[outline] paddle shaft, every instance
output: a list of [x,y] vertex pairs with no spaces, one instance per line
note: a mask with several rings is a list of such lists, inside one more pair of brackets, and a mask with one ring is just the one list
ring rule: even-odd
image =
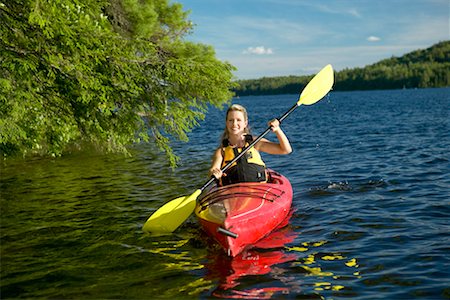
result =
[[[255,145],[266,135],[271,131],[271,127],[268,127],[265,131],[256,138],[249,146],[244,148],[243,151],[232,160],[224,166],[221,170],[221,172],[225,172],[227,170],[238,160],[251,148]],[[293,112],[299,105],[297,103],[294,105],[285,113],[279,118],[276,119],[281,123],[279,124],[281,124],[283,120]],[[212,176],[209,181],[204,184],[200,189],[202,191],[205,189],[217,179],[213,176]]]

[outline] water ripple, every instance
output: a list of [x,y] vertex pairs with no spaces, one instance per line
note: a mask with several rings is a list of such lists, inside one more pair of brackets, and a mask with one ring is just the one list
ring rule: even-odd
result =
[[[448,274],[450,245],[450,191],[448,127],[450,127],[448,89],[334,93],[314,106],[303,107],[282,123],[295,151],[289,156],[264,156],[266,163],[289,178],[294,189],[293,212],[289,226],[269,236],[256,247],[233,259],[228,257],[200,231],[195,218],[191,217],[172,235],[154,236],[143,234],[141,228],[147,217],[167,201],[190,193],[206,181],[212,150],[217,146],[221,128],[217,128],[217,120],[222,118],[224,111],[212,110],[203,123],[191,133],[189,143],[175,143],[174,150],[183,158],[180,168],[171,171],[164,156],[149,145],[139,145],[132,149],[133,157],[89,153],[75,153],[62,158],[6,161],[1,162],[0,192],[2,265],[0,286],[3,299],[24,298],[117,299],[149,299],[154,297],[176,299],[248,298],[255,299],[377,299],[445,299],[450,297],[450,282]],[[238,101],[248,107],[254,132],[262,132],[270,119],[291,105],[293,95],[261,97],[243,97]],[[274,109],[260,111],[262,106]]]

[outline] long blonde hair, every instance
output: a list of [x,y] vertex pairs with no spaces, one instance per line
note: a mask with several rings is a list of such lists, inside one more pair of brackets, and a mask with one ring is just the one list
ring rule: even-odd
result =
[[[232,104],[227,110],[225,117],[225,122],[227,121],[228,115],[230,112],[234,111],[238,111],[243,113],[245,121],[247,121],[247,125],[244,131],[246,134],[250,134],[250,129],[248,123],[248,114],[246,109],[242,105],[236,104]],[[220,144],[222,144],[223,140],[224,140],[228,139],[229,135],[228,134],[227,126],[225,124],[225,128],[221,138]]]

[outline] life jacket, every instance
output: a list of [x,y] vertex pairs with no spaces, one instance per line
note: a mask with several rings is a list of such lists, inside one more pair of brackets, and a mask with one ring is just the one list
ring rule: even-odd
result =
[[[253,147],[252,147],[236,162],[232,164],[230,168],[226,172],[226,176],[222,176],[222,185],[226,185],[234,183],[245,182],[266,182],[267,180],[265,163],[263,161],[259,152]],[[228,139],[222,141],[223,147],[223,157],[222,168],[240,154],[244,148],[230,147]],[[248,147],[253,140],[252,135],[245,135],[245,147]]]

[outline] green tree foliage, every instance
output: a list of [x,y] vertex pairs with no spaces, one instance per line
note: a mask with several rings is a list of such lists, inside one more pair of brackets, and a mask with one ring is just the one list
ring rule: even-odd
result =
[[153,142],[166,152],[173,166],[178,158],[172,152],[170,141],[174,139],[187,140],[187,133],[202,119],[209,105],[220,107],[232,98],[234,66],[218,60],[212,47],[187,41],[183,38],[192,31],[193,27],[181,5],[164,0],[0,0],[0,67],[0,152],[5,156],[20,153],[24,155],[60,155],[72,148],[87,144],[111,151],[126,151],[126,146],[136,142],[147,141]]
[[[363,68],[345,69],[336,73],[335,80],[334,90],[364,90],[387,89],[412,88],[443,87],[450,87],[450,41],[445,41],[436,44],[427,49],[414,51],[401,57],[393,57]],[[281,94],[298,93],[301,89],[309,80],[310,76],[290,76],[284,77],[263,78],[252,80],[244,80],[238,81],[239,87],[235,90],[236,94],[241,96],[246,95]]]

